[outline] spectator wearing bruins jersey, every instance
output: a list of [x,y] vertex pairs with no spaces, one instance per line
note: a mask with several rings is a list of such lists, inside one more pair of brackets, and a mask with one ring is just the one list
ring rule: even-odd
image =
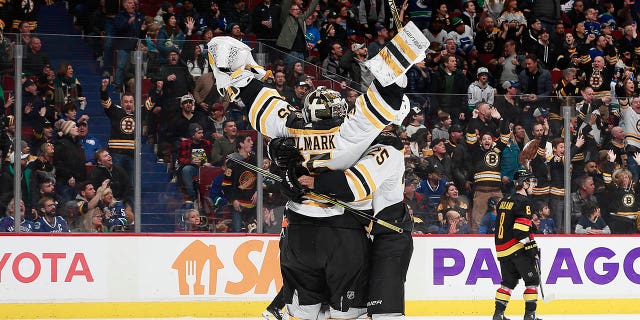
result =
[[114,164],[124,169],[132,180],[133,174],[133,159],[135,144],[135,124],[134,113],[135,107],[134,96],[130,93],[126,93],[122,96],[121,101],[122,106],[115,105],[107,93],[107,87],[109,83],[109,79],[103,79],[101,83],[100,99],[105,112],[110,121],[110,134],[108,142],[108,149],[112,157]]
[[500,114],[495,107],[491,107],[485,102],[480,102],[473,112],[473,118],[477,118],[482,112],[484,118],[491,122],[498,121],[500,128],[500,136],[494,144],[493,137],[489,131],[485,131],[475,130],[473,125],[470,124],[467,128],[466,139],[467,146],[472,160],[469,164],[470,168],[469,172],[474,173],[473,179],[474,189],[473,207],[470,221],[472,233],[477,233],[479,228],[480,222],[487,209],[487,204],[490,197],[502,197],[501,188],[501,164],[502,152],[509,142],[510,134],[509,125],[507,121],[503,121]]
[[538,289],[540,278],[537,266],[537,261],[539,257],[539,250],[533,237],[535,227],[532,223],[532,201],[528,198],[536,184],[535,176],[531,172],[524,170],[519,170],[514,174],[515,193],[501,200],[497,206],[497,214],[495,228],[495,244],[502,277],[501,286],[497,289],[495,297],[495,308],[493,320],[506,320],[504,313],[511,297],[511,293],[521,278],[524,282],[526,287],[524,292],[525,308],[524,320],[539,320],[536,316]]
[[[634,188],[631,171],[623,168],[613,171],[615,165],[616,155],[612,150],[608,150],[608,161],[605,167],[605,173],[612,173],[611,176],[612,183],[607,184],[607,190],[609,194],[607,198],[612,200],[608,209],[608,213],[603,211],[603,218],[607,218],[607,222],[611,229],[611,232],[615,234],[631,234],[639,232],[640,214],[640,194]],[[636,153],[634,157],[636,161],[640,161],[640,154]]]

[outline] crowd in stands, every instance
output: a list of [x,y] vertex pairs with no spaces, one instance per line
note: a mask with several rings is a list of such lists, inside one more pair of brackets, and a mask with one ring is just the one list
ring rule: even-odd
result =
[[[413,21],[431,42],[426,59],[409,69],[406,92],[411,101],[411,111],[398,131],[405,141],[406,164],[405,202],[414,215],[416,233],[492,233],[499,199],[513,192],[513,173],[520,168],[530,169],[539,181],[533,195],[533,219],[540,233],[563,233],[566,228],[576,233],[637,233],[640,228],[638,181],[640,174],[640,107],[636,67],[640,53],[636,21],[640,21],[640,4],[629,0],[484,0],[440,1],[407,0],[397,4],[402,25]],[[243,104],[231,102],[215,89],[215,79],[208,63],[207,44],[213,36],[229,35],[257,48],[257,41],[271,50],[265,65],[273,74],[266,81],[295,108],[302,108],[306,94],[319,85],[328,85],[341,92],[350,106],[374,79],[364,62],[375,55],[398,32],[387,0],[264,0],[257,2],[230,0],[164,2],[157,9],[144,2],[106,0],[102,2],[67,1],[77,27],[88,37],[87,43],[102,66],[102,83],[81,83],[70,64],[51,66],[37,32],[37,2],[31,15],[16,15],[21,9],[0,1],[0,27],[15,33],[14,39],[0,33],[0,69],[5,72],[12,67],[12,47],[15,42],[25,43],[23,122],[34,129],[34,140],[22,142],[24,218],[32,222],[47,216],[46,199],[55,199],[61,204],[76,202],[75,210],[63,210],[70,230],[98,231],[121,228],[132,223],[131,198],[134,69],[129,57],[134,49],[143,51],[143,74],[150,87],[145,93],[143,134],[146,142],[158,144],[158,160],[166,162],[184,192],[185,200],[196,201],[198,189],[191,183],[201,167],[223,168],[228,154],[245,154],[251,138],[242,131],[251,130]],[[213,180],[209,204],[214,212],[231,210],[233,218],[214,226],[217,231],[249,232],[255,229],[255,185],[248,187],[240,181]],[[0,96],[6,112],[2,134],[2,204],[12,201],[12,190],[6,190],[13,175],[14,100],[11,94]],[[101,103],[111,124],[111,135],[106,146],[89,135],[82,85],[101,87]],[[277,231],[283,202],[271,185],[265,185],[264,228]],[[564,192],[571,192],[571,221],[564,221]],[[565,146],[564,105],[570,106],[569,145]],[[564,186],[564,163],[571,163],[571,186]],[[193,225],[195,218],[185,214],[181,219]],[[120,101],[111,101],[111,93],[120,93]],[[312,63],[320,68],[305,68]]]

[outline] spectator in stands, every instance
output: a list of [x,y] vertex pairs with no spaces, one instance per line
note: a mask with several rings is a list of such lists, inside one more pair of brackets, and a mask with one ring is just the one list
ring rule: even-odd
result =
[[201,231],[206,230],[203,228],[209,227],[205,224],[203,224],[203,220],[202,220],[199,212],[195,209],[190,209],[185,212],[183,217],[185,226],[185,231]]
[[496,212],[497,212],[496,207],[497,203],[501,200],[497,197],[492,197],[488,200],[487,211],[480,222],[479,233],[482,234],[494,234],[495,230]]
[[[608,218],[611,231],[616,234],[630,234],[639,232],[638,223],[638,212],[640,207],[638,203],[639,198],[635,190],[631,172],[625,168],[618,169],[612,172],[615,162],[615,154],[609,149],[608,154],[607,173],[611,173],[612,183],[607,186],[607,199],[610,199],[609,208],[603,207],[611,214]],[[635,153],[635,160],[640,162],[640,153]]]
[[557,50],[554,44],[550,40],[550,32],[546,29],[542,29],[538,37],[538,41],[535,49],[528,51],[532,51],[540,58],[539,62],[542,68],[550,70],[553,69],[556,64],[557,60]]
[[501,46],[502,47],[504,42],[499,37],[498,29],[496,27],[494,18],[489,16],[485,16],[482,21],[479,25],[479,29],[474,37],[474,44],[480,54],[492,55],[490,56],[494,58],[498,51]]
[[301,77],[305,76],[304,70],[304,66],[302,61],[297,61],[292,64],[291,68],[287,71],[287,83],[290,87],[294,87],[300,80]]
[[424,120],[424,113],[421,108],[417,106],[412,106],[407,116],[408,122],[406,129],[408,137],[412,137],[418,130],[422,129],[426,129],[426,126],[423,124]]
[[526,69],[521,71],[518,78],[519,83],[521,87],[521,93],[524,94],[524,102],[525,106],[523,109],[523,121],[525,125],[525,128],[531,128],[533,116],[533,111],[538,107],[544,107],[550,100],[552,85],[552,80],[549,71],[540,67],[539,65],[538,58],[533,54],[528,54],[525,59]]
[[[217,0],[209,1],[210,5],[209,9],[204,18],[204,26],[209,29],[215,34],[219,34],[223,33],[225,28],[226,20],[222,11],[220,10],[219,5]],[[202,33],[205,34],[206,33],[203,29]]]
[[114,47],[116,51],[116,66],[114,82],[114,87],[117,92],[122,92],[123,80],[123,73],[126,62],[129,58],[130,52],[136,48],[137,40],[143,38],[146,27],[144,17],[136,8],[134,0],[125,0],[123,4],[123,9],[114,17],[114,35],[118,37],[114,41]]
[[449,11],[446,3],[442,2],[436,8],[435,13],[434,11],[432,20],[440,20],[444,23],[444,28],[447,32],[450,31],[451,27],[450,17],[448,13]]
[[[15,213],[15,206],[14,197],[7,204],[5,216],[0,219],[0,232],[15,232],[15,221],[14,217]],[[25,219],[25,207],[24,202],[20,199],[20,215],[21,219],[20,228],[19,232],[34,232],[34,226],[32,221]]]
[[204,138],[210,141],[214,141],[223,137],[224,129],[223,125],[226,120],[224,109],[224,104],[217,102],[212,105],[210,109],[210,114],[206,118],[204,122]]
[[470,84],[467,90],[468,94],[468,100],[469,112],[475,108],[476,103],[481,102],[487,102],[491,105],[495,104],[494,103],[495,89],[488,83],[489,79],[489,71],[486,67],[482,67],[477,70],[477,81]]
[[[69,204],[74,206],[76,215],[69,221],[70,228],[75,231],[77,229],[86,232],[105,232],[103,231],[97,231],[102,224],[102,212],[99,210],[95,210],[104,192],[108,187],[110,181],[107,178],[97,190],[95,190],[92,184],[86,181],[82,182],[77,185],[77,197]],[[96,213],[98,212],[100,224],[96,223]]]
[[180,58],[180,54],[177,48],[172,48],[168,56],[167,64],[162,65],[160,69],[161,78],[164,83],[162,88],[165,92],[168,103],[166,106],[163,106],[163,112],[167,115],[161,119],[170,119],[175,113],[179,111],[179,98],[191,92],[194,87],[194,81],[187,67]]
[[41,116],[40,114],[46,114],[46,107],[44,106],[42,97],[39,95],[37,87],[35,83],[31,79],[27,79],[23,84],[23,98],[22,103],[23,121],[23,125],[28,126],[34,126]]
[[454,123],[460,123],[468,120],[465,115],[465,99],[467,96],[467,82],[464,75],[458,68],[456,57],[452,55],[448,55],[441,58],[444,62],[444,66],[438,69],[433,75],[431,90],[435,94],[431,99],[432,105],[430,112],[432,116],[436,114],[438,110],[442,110],[451,114]]
[[57,214],[56,209],[57,205],[54,199],[47,197],[43,197],[38,201],[37,205],[37,209],[39,218],[34,222],[34,232],[46,232],[50,233],[67,232],[71,232],[68,225],[64,218]]
[[[575,229],[574,228],[576,234],[611,234],[612,231],[601,216],[601,209],[597,205],[597,203],[592,203],[590,202],[583,205],[581,211],[581,215],[578,220]],[[634,228],[633,233],[637,233],[637,228]]]
[[82,223],[81,232],[100,233],[109,232],[108,228],[105,225],[103,221],[103,212],[99,210],[92,210],[84,218]]
[[[39,120],[39,124],[36,124],[34,128],[34,135],[33,140],[30,144],[33,148],[33,150],[39,150],[42,144],[49,143],[53,143],[55,142],[53,126],[51,122],[47,118],[41,117]],[[11,132],[8,128],[7,133]]]
[[212,145],[211,162],[214,166],[220,166],[226,162],[226,156],[234,152],[235,152],[235,147],[237,135],[237,128],[235,122],[232,120],[227,120],[223,122],[223,137],[215,140]]
[[60,196],[64,202],[71,200],[75,197],[75,188],[76,182],[86,181],[85,157],[83,148],[78,137],[78,129],[75,122],[63,120],[60,131],[62,135],[55,143],[56,156],[54,158],[54,165],[56,172],[56,188]]
[[[14,193],[13,186],[15,174],[15,159],[16,157],[12,147],[11,147],[7,156],[8,161],[4,161],[2,169],[3,174],[0,177],[0,186],[2,194],[0,199],[5,201],[13,196]],[[22,153],[20,157],[20,162],[22,171],[21,180],[22,201],[29,205],[29,197],[31,190],[27,178],[31,173],[31,168],[27,167],[29,157],[29,153]],[[32,218],[28,215],[27,215],[27,220]]]
[[459,212],[454,210],[446,211],[445,218],[445,222],[442,227],[439,233],[444,234],[469,234],[470,232],[469,226],[464,218],[462,218]]
[[557,233],[554,220],[551,216],[551,211],[549,205],[541,201],[536,201],[533,208],[534,212],[538,215],[540,223],[539,224],[537,233],[546,234],[553,234]]
[[[215,86],[216,80],[214,77],[212,72],[206,72],[200,77],[195,81],[195,87],[193,90],[193,96],[197,106],[196,113],[200,113],[204,116],[206,116],[211,112],[210,108],[216,103],[220,102],[220,94]],[[208,69],[208,63],[207,66]]]
[[464,24],[470,27],[474,33],[477,29],[478,25],[480,21],[480,14],[478,14],[476,10],[477,10],[475,2],[472,0],[464,0],[463,3],[463,11],[461,16],[460,16]]
[[[273,47],[281,29],[280,22],[281,8],[279,3],[274,3],[270,0],[263,0],[253,7],[252,18],[251,17],[252,25],[252,29],[258,39],[268,45]],[[312,15],[307,18],[312,17]]]
[[62,63],[58,69],[54,82],[55,90],[55,101],[56,109],[60,110],[64,104],[71,102],[76,103],[81,99],[85,99],[82,93],[82,87],[80,81],[74,74],[73,67],[68,63]]
[[423,30],[423,33],[430,42],[430,45],[428,53],[435,53],[439,52],[444,48],[445,42],[448,36],[448,32],[444,28],[445,25],[443,19],[433,19],[429,25],[429,27]]
[[314,64],[318,62],[314,60],[315,58],[313,52],[319,55],[318,46],[321,40],[320,30],[318,28],[318,21],[317,23],[318,16],[318,12],[314,10],[314,13],[309,16],[305,19],[306,29],[306,35],[305,37],[307,45],[307,48],[311,56],[309,61],[313,62]]
[[[194,7],[193,1],[189,0],[185,0],[180,11],[176,15],[177,24],[181,29],[185,31],[185,32],[189,30],[189,24],[193,23],[191,31],[195,33],[201,29],[201,27],[199,24],[200,19],[200,15]],[[191,34],[186,35],[190,36]]]
[[239,25],[242,32],[244,33],[248,33],[252,32],[251,27],[251,16],[249,11],[245,7],[245,0],[232,0],[233,7],[227,12],[226,16],[229,24],[235,23]]
[[79,120],[77,126],[78,126],[79,138],[84,150],[85,154],[85,165],[90,166],[96,165],[94,157],[96,151],[104,148],[103,143],[93,135],[89,135],[88,120]]
[[159,55],[159,59],[160,63],[166,63],[169,59],[170,52],[176,51],[180,54],[185,44],[185,35],[178,25],[175,15],[168,13],[163,16],[165,26],[158,32],[157,40]]
[[204,119],[194,112],[195,110],[195,101],[191,95],[186,95],[180,98],[180,114],[174,116],[174,118],[172,121],[171,126],[173,130],[176,142],[180,143],[181,140],[185,140],[191,138],[190,132],[189,128],[191,124],[196,123],[204,123]]
[[193,201],[197,200],[197,196],[193,181],[199,174],[199,167],[212,167],[209,159],[211,152],[211,144],[208,140],[204,139],[204,132],[202,127],[197,123],[191,123],[188,128],[191,137],[180,142],[178,162],[179,166],[176,173],[180,178],[182,185],[185,190],[187,200]]
[[331,46],[331,50],[329,55],[322,61],[322,75],[327,79],[339,82],[344,82],[344,77],[345,71],[340,64],[340,59],[344,54],[343,49],[341,44],[337,42],[333,42],[330,46]]
[[348,86],[361,92],[365,92],[373,79],[372,73],[364,63],[367,60],[368,50],[364,43],[354,43],[351,47],[351,52],[344,55],[341,60],[341,64],[345,69],[348,76],[352,81]]
[[343,26],[337,22],[342,18],[338,16],[337,12],[332,10],[328,14],[326,17],[326,21],[321,25],[320,29],[320,33],[321,37],[317,47],[320,55],[319,58],[322,62],[329,54],[331,49],[331,44],[338,41],[341,45],[345,45],[346,38],[346,31]]
[[97,207],[98,210],[103,212],[103,222],[105,226],[110,232],[117,231],[124,231],[124,228],[130,223],[134,220],[128,220],[132,215],[128,217],[124,204],[116,198],[114,196],[114,192],[110,188],[106,188],[102,193],[102,196],[98,202]]
[[432,138],[430,148],[432,151],[432,155],[424,158],[426,162],[440,170],[442,178],[447,181],[452,181],[453,174],[452,173],[452,160],[447,153],[446,146],[446,139],[442,138]]
[[274,76],[274,89],[276,89],[280,95],[286,98],[294,95],[294,91],[293,91],[292,87],[288,86],[286,82],[286,77],[284,72],[280,71],[275,71]]
[[365,36],[370,39],[373,37],[377,37],[377,27],[385,23],[385,20],[391,16],[388,12],[384,2],[380,0],[360,0],[357,6],[359,24],[362,26]]
[[[227,169],[224,174],[223,186],[223,190],[229,201],[232,206],[232,232],[239,232],[243,229],[247,232],[249,224],[254,223],[256,218],[255,205],[257,200],[256,195],[256,173],[232,161],[227,161]],[[251,164],[256,164],[255,154],[251,153],[253,146],[253,141],[250,136],[242,135],[238,135],[235,141],[235,152],[230,156]]]
[[423,60],[416,63],[407,71],[407,86],[405,89],[405,93],[409,98],[411,103],[415,104],[424,109],[428,108],[428,101],[426,93],[430,91],[431,74],[426,66],[426,61]]
[[[578,219],[581,214],[582,207],[586,202],[590,202],[597,203],[597,199],[594,195],[595,190],[595,186],[593,177],[587,175],[583,175],[578,178],[577,184],[579,189],[572,193],[571,194],[571,230],[575,230],[575,226]],[[559,228],[565,225],[564,221],[558,221]]]
[[448,33],[448,37],[454,40],[455,44],[459,50],[458,53],[463,55],[468,51],[467,49],[473,47],[473,39],[474,33],[470,26],[465,25],[460,17],[456,17],[451,20],[452,24],[453,30]]
[[513,40],[508,40],[505,42],[503,54],[498,58],[497,63],[496,74],[498,74],[499,83],[505,83],[503,82],[508,81],[519,82],[518,74],[522,68],[520,66],[524,64],[524,56],[518,55],[516,49],[516,42]]
[[384,48],[388,41],[389,35],[388,31],[384,25],[380,24],[375,26],[375,34],[374,32],[375,37],[372,42],[368,45],[367,50],[370,57],[374,57]]
[[420,168],[416,168],[416,173],[420,176],[421,180],[416,188],[416,192],[420,193],[426,198],[435,206],[437,206],[440,200],[440,196],[445,192],[447,180],[443,176],[443,167],[439,164],[435,165],[425,161],[420,166]]
[[187,59],[186,64],[189,71],[192,77],[196,82],[201,76],[209,71],[209,64],[208,60],[205,55],[202,54],[203,50],[203,45],[196,45],[191,55]]
[[289,97],[285,97],[291,106],[296,108],[297,110],[301,110],[304,104],[304,100],[307,94],[311,88],[307,81],[298,81],[294,86],[294,95]]
[[95,157],[96,167],[89,172],[87,180],[95,187],[100,187],[105,180],[109,179],[109,187],[113,190],[114,196],[118,199],[120,199],[126,203],[128,203],[133,194],[132,191],[129,176],[121,167],[115,165],[109,152],[103,149],[96,152]]
[[[306,31],[304,29],[306,25],[305,19],[314,13],[318,0],[312,0],[304,13],[302,13],[302,9],[300,3],[287,0],[281,2],[281,10],[280,21],[282,28],[277,39],[276,44],[287,52],[284,62],[286,66],[290,66],[297,61],[303,61],[308,54],[305,38]],[[242,2],[242,0],[235,0]]]
[[[142,65],[141,69],[143,81],[146,79],[152,79],[157,78],[160,65],[159,61],[158,52],[153,52],[149,50],[149,44],[145,41],[141,41],[138,46],[138,50],[142,52]],[[135,92],[135,65],[131,59],[128,59],[124,68],[123,75],[126,92]]]
[[42,52],[42,42],[40,38],[33,36],[27,48],[23,63],[24,72],[26,72],[34,76],[40,76],[43,70],[44,66],[50,64],[49,58],[46,54]]
[[133,176],[133,156],[135,145],[135,122],[134,115],[135,105],[134,96],[130,93],[125,93],[122,97],[121,102],[122,106],[115,105],[107,93],[108,79],[102,79],[101,86],[100,99],[105,113],[109,119],[110,123],[109,150],[112,154],[113,160],[116,165],[123,168],[129,176]]
[[[438,122],[434,126],[432,133],[433,140],[440,139],[449,140],[449,128],[451,127],[452,121],[450,116],[447,112],[439,111],[438,114]],[[446,140],[445,143],[446,146]]]

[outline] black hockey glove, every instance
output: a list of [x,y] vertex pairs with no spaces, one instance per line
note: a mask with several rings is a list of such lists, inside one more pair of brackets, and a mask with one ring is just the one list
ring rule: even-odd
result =
[[284,173],[282,177],[283,179],[280,184],[282,188],[282,193],[293,201],[297,202],[301,202],[303,197],[307,190],[299,183],[297,179],[296,170],[295,166],[290,166]]
[[268,150],[269,156],[275,163],[278,167],[282,168],[286,168],[290,166],[299,164],[304,160],[293,138],[288,137],[286,138],[275,138],[270,140],[268,146]]
[[526,255],[534,260],[536,260],[539,256],[539,251],[537,243],[534,241],[530,241],[530,242],[524,245],[524,251],[525,255]]

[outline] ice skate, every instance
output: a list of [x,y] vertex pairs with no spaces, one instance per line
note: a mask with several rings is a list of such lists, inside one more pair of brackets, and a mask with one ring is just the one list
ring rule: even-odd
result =
[[262,314],[263,319],[267,320],[271,320],[275,319],[279,320],[288,319],[284,317],[284,313],[280,310],[279,310],[274,307],[268,307]]
[[543,320],[536,316],[535,311],[527,311],[524,316],[523,320]]
[[503,311],[495,311],[493,316],[492,320],[510,320],[510,319],[505,317]]

